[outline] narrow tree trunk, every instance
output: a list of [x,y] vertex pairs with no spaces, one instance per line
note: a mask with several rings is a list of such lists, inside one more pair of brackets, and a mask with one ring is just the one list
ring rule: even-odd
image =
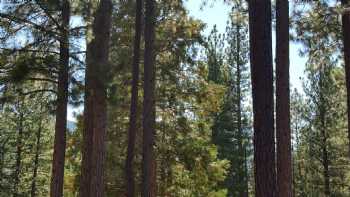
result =
[[237,183],[240,182],[241,187],[239,188],[238,195],[242,197],[247,197],[248,194],[244,191],[246,191],[245,186],[245,172],[244,168],[245,162],[244,164],[245,152],[243,146],[243,139],[242,118],[242,105],[241,100],[242,102],[241,87],[241,63],[240,58],[241,52],[240,45],[241,47],[240,36],[241,36],[240,31],[240,25],[236,23],[236,62],[237,66],[236,75],[237,99],[237,111],[236,113],[237,117],[238,137],[237,136],[238,142],[239,162],[238,167],[239,165]]
[[274,120],[273,87],[273,75],[272,52],[272,41],[271,18],[271,0],[249,0],[249,16],[250,38],[250,56],[252,79],[253,108],[254,116],[254,152],[255,174],[255,191],[256,197],[276,197],[276,183],[275,160]]
[[323,170],[324,180],[324,192],[326,197],[329,197],[331,193],[330,190],[330,182],[329,165],[328,155],[327,144],[327,139],[325,131],[325,129],[321,128],[322,132],[322,143],[323,147],[322,148],[322,161],[324,172]]
[[[348,11],[342,14],[342,25],[343,35],[344,55],[345,68],[346,78],[347,97],[347,101],[348,111],[347,109],[348,115],[348,133],[349,153],[349,158],[350,156],[350,109],[349,111],[350,105],[350,12]],[[349,2],[348,0],[341,0],[343,7],[350,7]]]
[[134,46],[134,52],[132,70],[132,86],[131,101],[129,121],[129,130],[128,141],[127,156],[125,166],[126,186],[127,192],[127,197],[135,197],[135,184],[133,168],[133,164],[135,144],[137,129],[138,100],[138,94],[139,72],[140,50],[141,34],[142,24],[141,26],[143,1],[141,0],[137,0],[136,3],[135,29]]
[[291,140],[290,117],[290,100],[289,77],[289,7],[288,0],[277,0],[276,3],[276,128],[277,150],[277,197],[292,197],[292,174],[291,151]]
[[155,55],[154,51],[155,29],[155,0],[146,0],[145,21],[145,42],[144,65],[144,92],[143,115],[143,166],[142,170],[143,174],[142,191],[142,197],[156,197],[156,167],[154,150],[155,140]]
[[36,146],[34,162],[33,174],[31,188],[31,193],[30,191],[31,197],[35,197],[36,195],[36,183],[37,173],[39,165],[39,158],[41,147],[41,139],[42,125],[42,121],[40,116],[39,126],[36,137]]
[[18,129],[17,142],[16,141],[17,146],[16,155],[16,161],[14,178],[13,193],[13,197],[15,197],[19,196],[19,193],[18,188],[20,183],[21,167],[22,157],[23,139],[23,126],[24,116],[21,108],[22,108],[22,102],[19,102],[20,104],[17,105],[19,111],[18,126],[17,124]]
[[106,92],[107,88],[107,83],[109,68],[108,64],[110,33],[111,26],[112,6],[111,0],[101,0],[95,14],[93,25],[93,35],[92,39],[87,46],[87,61],[85,89],[84,127],[83,136],[82,166],[80,192],[80,197],[104,197],[104,169],[105,147],[105,143],[107,116],[107,96]]
[[244,178],[245,184],[245,190],[244,197],[248,197],[249,195],[249,180],[248,169],[248,165],[247,150],[245,146],[244,151],[244,162],[245,176],[245,180]]
[[325,68],[323,64],[319,75],[319,83],[318,81],[319,89],[319,98],[318,109],[319,113],[320,125],[321,145],[320,150],[321,148],[322,159],[321,157],[323,168],[324,187],[324,191],[325,197],[330,197],[331,192],[330,191],[330,181],[329,166],[328,149],[327,140],[328,142],[326,119],[326,101],[323,93],[325,86],[324,78],[325,72]]
[[58,80],[58,93],[56,113],[55,133],[53,158],[51,183],[50,192],[51,197],[63,197],[63,189],[64,167],[65,160],[66,138],[67,116],[68,90],[69,61],[69,32],[70,10],[69,0],[63,0],[61,6],[62,21],[60,29],[61,30],[60,45],[60,60]]
[[329,164],[328,154],[327,143],[327,137],[325,121],[325,114],[323,109],[321,109],[320,117],[321,121],[321,128],[322,146],[322,163],[323,167],[324,185],[324,193],[326,197],[329,197],[331,193],[330,190],[330,183]]

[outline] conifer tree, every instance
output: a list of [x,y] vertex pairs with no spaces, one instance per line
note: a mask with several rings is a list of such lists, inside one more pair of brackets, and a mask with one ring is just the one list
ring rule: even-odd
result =
[[277,152],[277,196],[282,197],[292,197],[292,173],[291,150],[291,140],[290,117],[290,102],[289,79],[289,4],[288,0],[277,0],[276,3],[276,130]]
[[83,144],[81,177],[80,192],[80,197],[100,197],[104,196],[104,170],[105,148],[107,116],[107,83],[109,68],[109,46],[111,26],[112,7],[113,3],[109,0],[101,0],[95,13],[92,28],[93,38],[87,42],[87,49],[85,85],[85,96],[84,119]]
[[254,120],[254,153],[255,175],[255,195],[258,197],[276,197],[276,183],[275,160],[275,146],[274,123],[273,85],[272,41],[271,18],[271,0],[249,0],[249,13],[250,57],[251,70]]

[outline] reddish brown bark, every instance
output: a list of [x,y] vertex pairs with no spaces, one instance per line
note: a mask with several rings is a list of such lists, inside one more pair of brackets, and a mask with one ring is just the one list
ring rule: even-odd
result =
[[274,129],[274,115],[273,92],[273,75],[272,52],[271,10],[271,0],[249,0],[249,16],[250,38],[250,57],[252,81],[253,107],[254,119],[254,152],[255,174],[255,191],[256,197],[276,197],[275,152]]
[[277,197],[292,197],[292,174],[291,151],[291,139],[290,116],[290,100],[289,77],[289,9],[288,0],[277,0],[276,3],[276,129],[277,151]]
[[69,0],[63,0],[61,6],[62,21],[60,29],[61,29],[60,44],[60,60],[58,80],[58,89],[56,113],[55,131],[54,148],[52,168],[52,172],[50,192],[51,197],[63,197],[63,189],[64,167],[65,160],[66,138],[67,116],[68,90],[69,61],[69,31],[70,9]]
[[154,151],[155,139],[155,55],[154,50],[155,28],[155,0],[146,0],[145,9],[145,34],[144,32],[145,40],[144,65],[144,91],[143,114],[143,165],[142,170],[143,174],[142,187],[142,197],[156,197],[156,167]]
[[131,100],[129,122],[128,143],[126,163],[125,164],[126,188],[127,189],[126,193],[127,197],[135,197],[135,184],[133,168],[133,164],[135,144],[136,139],[137,127],[138,102],[138,94],[139,72],[140,50],[141,35],[142,27],[141,27],[143,0],[137,0],[136,3],[135,29],[134,46],[134,52],[132,68],[132,85]]
[[[344,13],[343,12],[342,19],[343,41],[344,47],[344,57],[345,67],[346,79],[347,97],[347,101],[348,111],[347,109],[348,115],[348,125],[349,153],[349,158],[350,156],[350,109],[349,111],[350,105],[350,12],[348,11]],[[341,2],[344,7],[350,7],[349,2],[348,0],[342,0]]]
[[92,39],[87,46],[87,62],[85,82],[85,98],[84,121],[83,141],[82,162],[80,193],[80,197],[104,197],[104,170],[105,148],[105,144],[107,113],[107,97],[106,90],[109,68],[108,64],[110,35],[111,24],[112,6],[111,0],[101,0],[95,14],[93,25],[93,35]]

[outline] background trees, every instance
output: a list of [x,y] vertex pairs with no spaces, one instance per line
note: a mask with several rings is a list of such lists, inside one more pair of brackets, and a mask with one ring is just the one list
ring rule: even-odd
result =
[[[228,7],[232,7],[225,33],[214,27],[211,33],[205,33],[205,23],[192,17],[183,1],[176,0],[147,1],[146,12],[141,11],[142,1],[60,1],[60,5],[50,1],[28,1],[16,3],[1,4],[0,19],[0,196],[47,196],[50,192],[50,176],[57,190],[51,189],[53,195],[60,196],[62,186],[54,182],[63,175],[63,190],[64,196],[123,196],[127,193],[131,196],[173,196],[177,197],[196,196],[275,196],[274,189],[282,181],[274,182],[275,159],[273,118],[276,118],[277,132],[281,131],[280,119],[289,109],[280,110],[280,101],[285,101],[284,106],[288,104],[288,81],[281,74],[287,74],[287,56],[276,62],[276,114],[273,113],[272,26],[270,3],[266,1],[236,1],[226,1]],[[343,44],[342,25],[338,19],[343,12],[340,2],[323,1],[319,2],[306,2],[307,6],[292,3],[291,28],[291,39],[301,44],[301,53],[307,60],[303,89],[299,87],[291,95],[291,122],[282,124],[285,128],[292,127],[292,150],[293,186],[286,184],[292,191],[294,196],[349,196],[349,159],[347,155],[346,82],[343,67]],[[287,18],[281,23],[281,15],[277,14],[276,33],[284,37],[276,36],[276,57],[288,48]],[[77,113],[76,122],[66,122],[66,109],[83,109],[81,101],[85,101],[85,114]],[[62,158],[54,161],[65,161],[63,173],[63,162],[55,162],[60,170],[52,174],[52,158]],[[56,137],[61,143],[54,143],[55,124],[61,127]],[[279,145],[287,145],[284,152],[289,153],[288,138],[282,143],[278,134]],[[251,94],[249,62],[252,70],[253,98]],[[63,146],[66,123],[68,127],[66,139],[66,155]],[[253,151],[253,110],[255,125],[255,146]],[[144,129],[146,135],[142,136],[135,133]],[[126,184],[131,176],[134,183]],[[255,164],[252,158],[255,150]],[[285,79],[281,87],[280,79]]]

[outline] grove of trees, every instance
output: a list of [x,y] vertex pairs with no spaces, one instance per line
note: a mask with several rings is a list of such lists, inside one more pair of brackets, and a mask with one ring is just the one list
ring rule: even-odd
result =
[[[247,0],[202,1],[202,13],[212,4],[220,3],[230,8],[224,32],[220,32],[217,26],[209,27],[202,21],[191,15],[191,10],[183,0],[55,0],[39,1],[0,1],[0,196],[63,197],[137,197],[293,197],[350,197],[350,86],[350,2],[346,0],[295,1],[281,0]],[[294,71],[291,47],[299,46],[299,55],[306,60],[301,87],[293,88],[292,75]],[[73,121],[66,120],[73,109],[79,109]]]

